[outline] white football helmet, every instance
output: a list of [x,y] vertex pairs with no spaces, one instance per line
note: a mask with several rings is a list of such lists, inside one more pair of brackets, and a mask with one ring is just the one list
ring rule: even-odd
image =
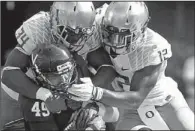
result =
[[70,51],[74,51],[80,49],[84,44],[87,39],[92,35],[93,31],[93,25],[95,18],[95,10],[94,6],[92,2],[54,2],[51,8],[51,21],[52,35],[56,41],[58,43],[65,44],[65,45]]
[[[143,36],[145,30],[150,19],[148,9],[145,3],[143,2],[111,2],[109,6],[106,11],[104,18],[102,21],[101,25],[103,41],[105,45],[105,46],[109,46],[112,47],[113,51],[117,51],[118,50],[123,49],[127,50],[129,48],[133,48],[130,46],[134,46],[136,45],[136,41],[142,36]],[[119,55],[121,53],[115,52]]]

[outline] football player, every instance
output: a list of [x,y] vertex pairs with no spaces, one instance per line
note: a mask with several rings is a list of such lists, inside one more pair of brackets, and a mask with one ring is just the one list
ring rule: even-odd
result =
[[[9,93],[13,94],[12,90],[16,92],[29,98],[35,99],[39,99],[44,101],[49,97],[50,91],[39,86],[29,80],[25,73],[27,71],[26,69],[29,65],[30,55],[35,52],[49,44],[61,45],[68,48],[71,52],[76,60],[77,64],[83,67],[88,64],[92,66],[96,69],[98,69],[98,72],[92,79],[95,85],[100,86],[108,83],[115,77],[106,77],[105,81],[101,81],[102,77],[102,74],[107,75],[103,72],[112,72],[113,69],[108,67],[112,64],[111,63],[108,56],[105,52],[100,46],[99,41],[99,35],[94,21],[95,17],[95,11],[94,6],[92,2],[54,2],[51,8],[51,12],[41,12],[33,16],[22,24],[20,28],[16,31],[17,45],[10,54],[5,64],[2,75],[2,87]],[[87,64],[84,60],[87,60]],[[16,99],[18,96],[16,94]],[[88,70],[84,71],[87,72]]]
[[[29,131],[36,130],[53,130],[57,131],[66,130],[70,129],[83,130],[87,128],[95,130],[105,130],[105,124],[101,117],[106,115],[103,119],[107,121],[113,121],[112,117],[113,115],[109,112],[115,109],[114,108],[103,106],[97,103],[84,104],[82,109],[82,102],[72,100],[68,98],[66,92],[67,88],[70,88],[73,83],[78,83],[80,77],[89,76],[89,74],[85,73],[84,68],[87,68],[87,66],[83,67],[79,65],[78,66],[69,52],[67,48],[58,47],[52,44],[48,44],[48,45],[34,52],[31,57],[30,65],[26,74],[30,80],[38,85],[44,89],[47,89],[52,93],[48,94],[48,99],[44,100],[28,98],[20,93],[18,103],[19,101],[20,105],[24,119],[25,129]],[[106,114],[110,114],[108,115],[102,114],[102,109]],[[6,126],[5,130],[11,127]],[[108,113],[105,112],[109,111]]]
[[[150,20],[148,8],[144,2],[111,2],[106,11],[104,17],[101,22],[102,37],[105,50],[109,53],[111,59],[115,69],[117,71],[118,75],[111,84],[116,91],[107,90],[93,85],[90,78],[82,78],[82,84],[73,84],[72,88],[68,88],[68,92],[73,95],[72,99],[79,101],[87,101],[90,99],[102,102],[108,105],[118,107],[123,109],[120,113],[120,119],[116,125],[116,129],[125,130],[172,130],[177,129],[190,130],[194,130],[194,114],[188,106],[182,94],[178,89],[177,84],[172,78],[165,76],[165,72],[168,60],[172,55],[171,46],[166,39],[156,32],[146,26]],[[179,127],[175,127],[173,123],[179,123]]]

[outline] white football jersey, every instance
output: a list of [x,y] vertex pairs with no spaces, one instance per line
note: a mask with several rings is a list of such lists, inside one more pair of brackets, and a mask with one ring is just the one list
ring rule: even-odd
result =
[[[113,88],[117,91],[130,91],[132,87],[130,87],[130,83],[133,76],[135,72],[148,66],[155,65],[162,63],[163,67],[164,67],[162,71],[161,72],[156,84],[148,94],[138,109],[131,108],[127,109],[123,109],[119,108],[120,110],[120,120],[124,120],[128,121],[132,119],[134,117],[134,113],[136,114],[138,112],[139,117],[134,119],[141,119],[144,123],[146,125],[153,128],[154,129],[168,129],[168,128],[164,122],[158,114],[158,112],[152,107],[158,106],[162,106],[166,104],[174,97],[179,96],[178,90],[177,88],[177,84],[174,80],[170,78],[165,76],[165,71],[167,64],[167,59],[169,59],[172,55],[171,46],[166,39],[165,39],[160,35],[152,30],[148,28],[147,27],[142,43],[136,44],[139,46],[133,50],[134,49],[129,49],[128,53],[122,55],[118,55],[115,57],[110,56],[111,59],[114,66],[116,70],[120,76],[114,79],[112,83]],[[150,120],[151,119],[145,119],[146,114],[147,116],[148,110],[150,113],[150,111],[155,113],[155,115],[154,119]],[[106,48],[106,49],[109,54],[111,50],[110,48]],[[126,126],[128,127],[128,123]],[[156,126],[160,127],[156,128]],[[120,121],[119,124],[117,125],[120,125]],[[152,122],[152,126],[151,125]]]
[[[54,41],[53,37],[52,36],[51,29],[50,16],[48,12],[45,12],[41,11],[30,18],[24,22],[16,32],[15,35],[19,45],[21,46],[16,48],[20,49],[19,50],[28,55],[30,55],[35,51],[41,48],[42,48],[48,44],[52,44]],[[84,41],[85,43],[82,49],[80,49],[77,53],[82,56],[85,60],[87,54],[90,52],[95,50],[101,46],[99,41],[99,35],[96,26],[96,22],[94,22],[94,35],[93,35],[86,41]]]
[[[130,83],[135,71],[137,71],[151,65],[157,65],[163,62],[165,63],[164,66],[166,66],[166,60],[170,58],[172,56],[171,47],[167,40],[165,39],[160,35],[152,30],[148,28],[147,28],[143,39],[136,49],[134,50],[130,49],[128,50],[132,50],[127,53],[122,55],[118,55],[115,57],[110,57],[114,66],[116,70],[121,76],[116,78],[113,83],[113,85],[115,89],[120,91],[121,90],[130,91]],[[107,51],[110,55],[110,52],[111,48],[106,48]]]

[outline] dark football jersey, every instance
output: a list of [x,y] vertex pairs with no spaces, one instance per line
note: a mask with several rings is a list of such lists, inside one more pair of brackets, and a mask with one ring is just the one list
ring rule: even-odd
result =
[[[34,99],[30,99],[24,96],[20,95],[19,100],[19,101],[24,118],[27,123],[27,128],[31,128],[28,130],[62,130],[66,127],[71,116],[74,111],[82,106],[82,103],[80,102],[75,101],[71,100],[65,100],[65,104],[67,105],[67,109],[58,113],[51,113],[47,108],[44,102],[40,100]],[[73,56],[77,64],[76,68],[77,68],[79,78],[84,77],[88,77],[90,74],[88,70],[87,65],[84,59],[80,56],[75,53]]]

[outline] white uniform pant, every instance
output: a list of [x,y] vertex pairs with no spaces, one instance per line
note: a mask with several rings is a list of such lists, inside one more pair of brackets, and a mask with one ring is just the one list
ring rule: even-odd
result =
[[186,101],[181,93],[176,86],[171,89],[173,93],[167,94],[160,102],[160,100],[158,105],[158,101],[153,102],[149,100],[145,99],[138,109],[132,109],[124,110],[121,112],[119,120],[116,125],[116,130],[137,130],[141,128],[142,127],[146,126],[153,130],[194,130],[194,114],[188,106],[187,102]]

